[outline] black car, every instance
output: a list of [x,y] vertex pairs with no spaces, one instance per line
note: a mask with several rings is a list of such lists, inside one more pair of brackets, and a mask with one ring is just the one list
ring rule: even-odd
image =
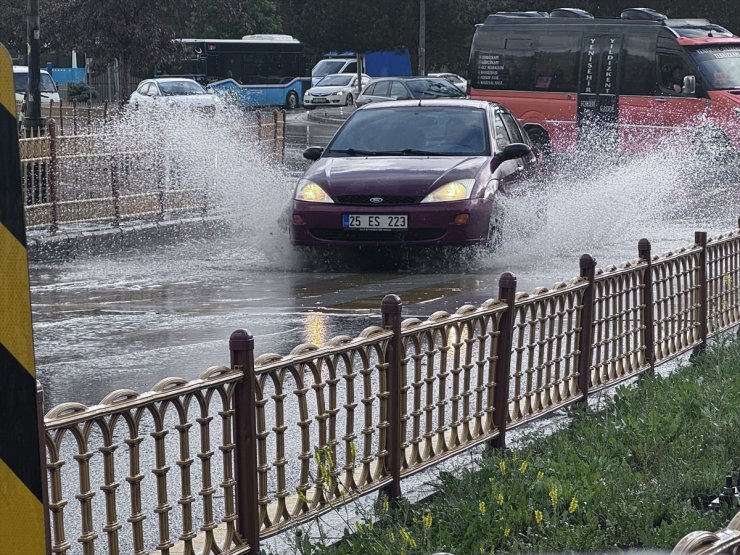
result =
[[467,96],[445,78],[421,77],[387,77],[375,79],[367,86],[356,100],[356,105],[361,106],[369,103],[396,100],[431,99],[458,98],[463,99]]

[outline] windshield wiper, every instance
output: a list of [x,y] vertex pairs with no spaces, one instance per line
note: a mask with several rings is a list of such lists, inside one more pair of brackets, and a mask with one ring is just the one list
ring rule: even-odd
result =
[[375,156],[384,153],[380,153],[373,151],[360,150],[351,148],[345,149],[333,149],[327,152],[332,153],[342,153],[346,154],[350,156]]
[[438,156],[443,155],[438,152],[422,150],[410,148],[408,148],[401,151],[403,155],[409,155],[414,156],[412,155],[423,156]]

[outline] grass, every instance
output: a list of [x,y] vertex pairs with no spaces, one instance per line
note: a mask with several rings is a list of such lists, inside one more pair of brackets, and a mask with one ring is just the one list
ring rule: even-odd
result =
[[297,532],[295,551],[304,554],[427,554],[442,550],[460,555],[501,552],[599,552],[632,549],[670,550],[686,534],[695,530],[717,530],[723,528],[739,509],[735,508],[710,509],[707,504],[717,496],[729,472],[736,480],[740,466],[740,341],[724,341],[667,377],[647,376],[636,386],[620,387],[598,412],[584,408],[575,409],[570,425],[553,435],[528,434],[513,451],[492,453],[472,469],[439,475],[436,494],[426,503],[393,507],[380,501],[377,514],[345,532],[341,543],[324,546]]

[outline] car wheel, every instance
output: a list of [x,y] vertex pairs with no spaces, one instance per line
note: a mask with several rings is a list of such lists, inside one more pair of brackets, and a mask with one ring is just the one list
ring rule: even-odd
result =
[[525,129],[532,143],[545,157],[549,157],[551,153],[550,137],[546,130],[538,126],[532,126]]
[[702,127],[697,131],[692,140],[692,150],[695,156],[714,161],[726,158],[732,152],[732,146],[726,134],[718,127],[714,125],[707,125]]
[[354,99],[352,94],[350,92],[349,94],[347,94],[345,106],[350,106],[354,105]]
[[297,94],[293,91],[290,91],[286,97],[285,108],[291,110],[297,108],[299,103]]

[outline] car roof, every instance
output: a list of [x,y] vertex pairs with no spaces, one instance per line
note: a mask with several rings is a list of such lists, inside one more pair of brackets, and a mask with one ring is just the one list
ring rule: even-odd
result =
[[412,100],[400,100],[389,102],[385,102],[371,103],[361,107],[357,110],[370,110],[386,108],[419,107],[417,106],[440,107],[464,107],[478,109],[484,109],[490,105],[497,107],[503,107],[499,104],[483,100],[478,100],[449,98],[447,99]]
[[179,81],[196,82],[195,80],[189,78],[179,77],[159,77],[155,78],[150,78],[142,80],[140,84],[146,81],[152,81],[160,83],[161,82],[175,82]]
[[[327,74],[321,77],[323,79],[327,77],[344,76],[350,75],[348,76],[354,76],[357,74],[355,73],[330,73],[332,74]],[[370,76],[362,72],[362,76],[366,77]]]
[[[16,73],[27,73],[29,70],[28,66],[18,66],[14,65],[13,68],[13,72]],[[42,73],[49,74],[49,72],[45,69],[44,68],[40,68],[40,72]]]

